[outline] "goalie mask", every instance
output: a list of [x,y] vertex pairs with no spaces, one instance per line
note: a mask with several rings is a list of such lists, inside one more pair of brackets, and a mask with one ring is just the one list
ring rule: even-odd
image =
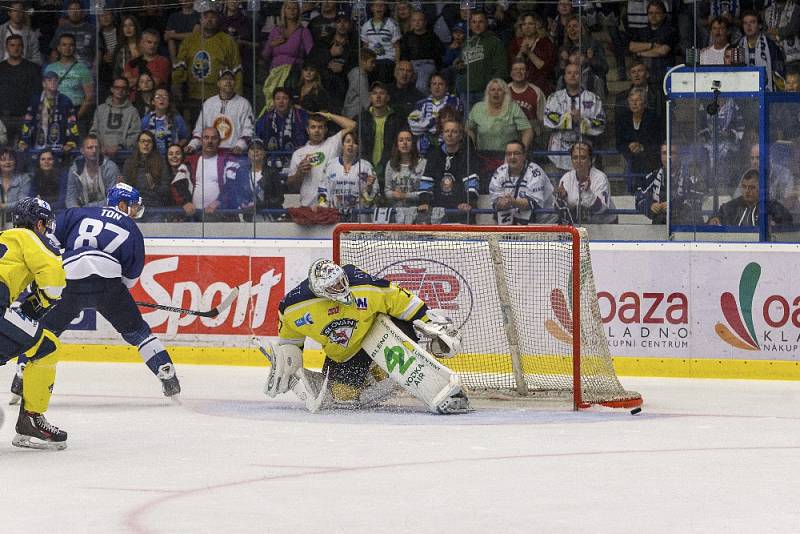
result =
[[342,267],[330,260],[324,259],[319,259],[312,264],[309,270],[308,279],[309,287],[314,294],[319,297],[333,300],[348,305],[352,303],[352,296],[347,276]]

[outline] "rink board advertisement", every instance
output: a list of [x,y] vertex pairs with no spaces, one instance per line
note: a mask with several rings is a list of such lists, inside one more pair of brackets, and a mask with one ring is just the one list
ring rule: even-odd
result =
[[[595,243],[591,250],[600,311],[611,354],[616,357],[800,361],[800,290],[794,282],[794,273],[800,272],[800,246],[775,245],[644,243]],[[221,301],[236,286],[240,296],[216,318],[204,318],[142,308],[146,321],[168,345],[197,347],[248,347],[249,337],[277,335],[277,306],[284,294],[305,278],[309,264],[318,257],[332,257],[330,240],[174,240],[150,239],[147,244],[148,255],[144,271],[132,294],[136,300],[207,311]],[[66,342],[117,345],[125,343],[104,319],[89,310],[64,337]],[[462,292],[468,296],[458,273],[465,273],[465,267],[442,265],[438,290],[426,295],[426,287],[413,287],[433,306],[446,309],[455,307],[452,279],[462,283]],[[558,321],[552,310],[544,309],[541,322]],[[542,324],[535,336],[552,336]],[[404,276],[394,275],[397,283],[404,284]],[[464,255],[455,255],[453,261],[463,261]],[[549,342],[566,344],[555,337]],[[535,269],[547,268],[539,263]]]

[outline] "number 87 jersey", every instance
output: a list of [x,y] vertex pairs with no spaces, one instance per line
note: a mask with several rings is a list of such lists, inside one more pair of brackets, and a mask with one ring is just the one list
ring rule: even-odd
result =
[[145,256],[144,239],[136,223],[126,214],[114,207],[85,207],[68,209],[57,217],[55,237],[64,251],[62,258],[67,280],[82,279],[94,275],[106,278],[121,278],[126,287],[133,287],[141,274],[143,269]]

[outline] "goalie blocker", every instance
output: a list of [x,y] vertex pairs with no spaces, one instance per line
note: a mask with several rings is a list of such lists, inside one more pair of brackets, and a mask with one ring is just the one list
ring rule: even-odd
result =
[[[363,340],[361,347],[369,356],[388,376],[390,380],[426,405],[433,413],[444,414],[466,413],[472,410],[462,386],[460,376],[441,364],[418,343],[406,334],[386,314],[378,314],[370,330]],[[284,345],[275,350],[265,347],[255,339],[261,351],[270,362],[271,366],[264,392],[271,397],[290,389],[302,400],[311,412],[316,412],[329,400],[328,377],[318,372],[307,370],[302,367],[302,352],[296,347]],[[453,349],[459,345],[454,342]],[[380,384],[372,387],[380,388]]]

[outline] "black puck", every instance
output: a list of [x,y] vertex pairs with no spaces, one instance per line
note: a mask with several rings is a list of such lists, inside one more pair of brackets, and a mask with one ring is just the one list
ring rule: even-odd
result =
[[635,415],[639,414],[642,410],[642,408],[640,407],[636,407],[630,411],[631,415]]

